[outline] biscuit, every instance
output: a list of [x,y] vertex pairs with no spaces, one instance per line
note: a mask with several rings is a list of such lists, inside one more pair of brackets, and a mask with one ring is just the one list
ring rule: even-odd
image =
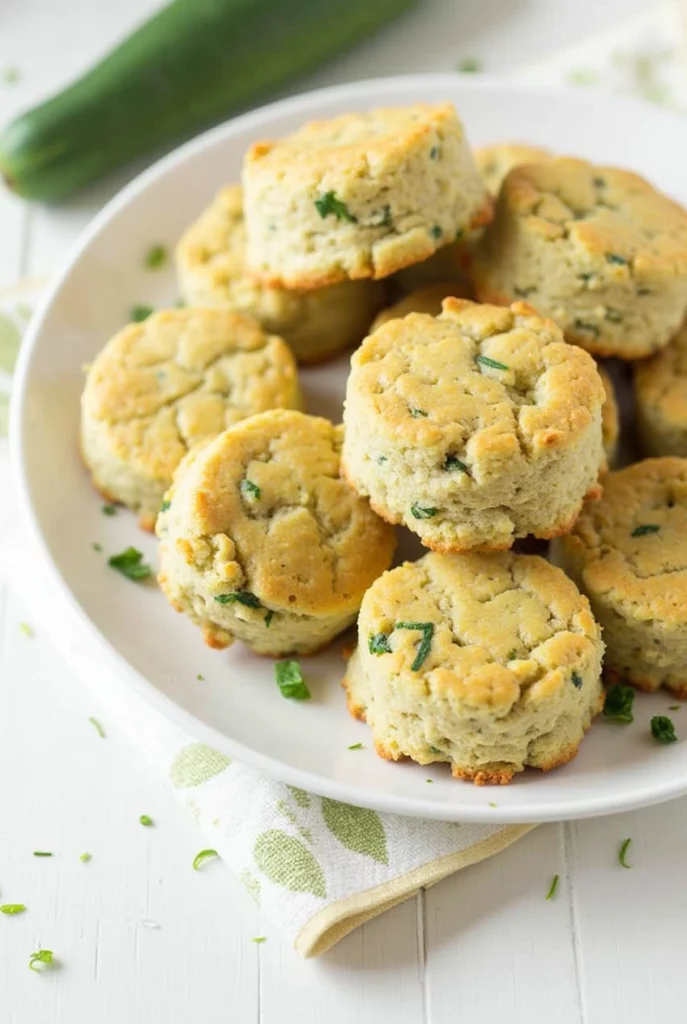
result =
[[608,466],[612,466],[617,457],[620,429],[620,415],[613,382],[607,370],[597,363],[597,370],[603,386],[605,397],[602,409],[602,442]]
[[383,285],[374,281],[345,282],[321,289],[306,291],[288,290],[263,284],[247,271],[245,258],[246,236],[240,185],[231,185],[222,189],[213,201],[183,235],[176,249],[176,265],[181,294],[189,305],[228,308],[254,317],[266,331],[283,337],[301,364],[319,362],[360,341],[365,335],[370,320],[380,305],[383,297]]
[[451,103],[437,105],[417,104],[413,106],[342,115],[329,121],[309,123],[284,140],[254,143],[244,161],[243,179],[249,267],[264,281],[290,288],[315,288],[348,279],[382,278],[432,255],[438,249],[487,221],[491,215],[491,202],[478,173],[461,124]]
[[570,158],[555,158],[543,163],[517,166],[509,173],[499,193],[494,219],[477,248],[472,269],[476,293],[480,300],[504,304],[521,297],[558,323],[568,340],[599,356],[616,356],[629,360],[646,357],[667,344],[681,323],[687,304],[687,212],[634,173]]
[[244,420],[189,456],[176,475],[157,524],[160,547],[160,583],[171,604],[199,625],[209,646],[223,648],[240,638],[260,654],[312,653],[354,622],[365,590],[390,564],[395,544],[394,531],[352,492],[339,473],[342,426],[334,427],[328,420],[276,409]]
[[668,455],[687,456],[687,326],[683,326],[669,345],[650,359],[636,363],[633,367],[637,432],[642,449],[646,455]]
[[652,692],[663,685],[680,697],[687,697],[687,459],[665,457],[645,460],[605,476],[603,498],[585,507],[570,535],[555,542],[553,555],[588,597],[593,612],[602,627],[606,648],[605,671],[611,682],[621,679]]
[[344,679],[350,712],[369,723],[378,754],[393,761],[408,757],[423,765],[438,762],[449,763],[453,776],[478,783],[507,783],[527,766],[549,771],[574,757],[585,732],[603,702],[600,677],[603,642],[587,601],[563,572],[540,557],[510,553],[451,555],[430,554],[385,573],[365,594],[359,619],[359,642]]
[[558,327],[522,302],[506,308],[448,298],[438,318],[416,313],[387,323],[367,338],[353,356],[344,409],[345,435],[342,466],[350,483],[389,522],[402,523],[415,532],[428,548],[446,553],[470,550],[509,548],[519,536],[550,537],[571,528],[586,494],[593,493],[602,461],[601,409],[604,393],[593,359],[578,347],[566,344]]
[[519,143],[498,143],[476,149],[474,153],[476,165],[488,191],[493,197],[497,196],[503,182],[510,171],[515,167],[523,164],[542,163],[552,158],[550,151],[541,148]]
[[380,311],[370,326],[369,333],[372,333],[384,324],[393,319],[402,318],[411,313],[424,313],[435,317],[441,313],[443,300],[447,297],[464,297],[464,282],[447,280],[434,283],[410,292],[394,304]]
[[109,341],[88,369],[81,405],[81,450],[96,487],[110,500],[122,503],[138,513],[142,527],[152,529],[162,501],[177,466],[191,446],[217,434],[242,418],[277,406],[300,407],[301,401],[295,359],[281,338],[265,334],[254,320],[229,311],[205,309],[179,309],[160,312],[140,323],[129,324]]

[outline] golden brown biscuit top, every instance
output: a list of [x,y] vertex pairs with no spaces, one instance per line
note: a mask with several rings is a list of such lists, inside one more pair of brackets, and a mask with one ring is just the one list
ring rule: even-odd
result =
[[630,275],[647,280],[656,275],[687,273],[687,210],[655,189],[639,175],[617,168],[595,165],[581,159],[555,158],[542,163],[521,165],[510,171],[503,184],[499,202],[506,202],[516,215],[526,221],[529,230],[549,240],[566,239],[576,250],[582,273],[604,273],[606,278],[626,279]]
[[449,298],[444,301],[442,314],[436,319],[420,313],[387,323],[366,339],[353,356],[349,397],[354,391],[358,417],[374,417],[376,429],[395,443],[423,449],[447,449],[473,469],[520,454],[528,458],[570,443],[597,415],[605,395],[593,360],[582,350],[565,342],[559,328],[523,302],[502,307]]
[[[241,186],[233,184],[220,190],[211,204],[183,235],[177,248],[177,258],[190,267],[206,266],[212,272],[219,286],[228,284],[246,274],[245,259],[246,237]],[[256,291],[259,285],[253,284]]]
[[464,297],[468,284],[464,281],[441,281],[426,285],[410,292],[393,305],[381,310],[371,325],[370,334],[390,320],[403,317],[412,312],[423,313],[435,316],[441,313],[442,301],[447,297]]
[[479,148],[474,151],[475,160],[478,170],[488,190],[493,196],[497,195],[504,179],[513,168],[522,164],[542,162],[551,158],[552,154],[548,150],[528,145],[517,143],[500,143]]
[[245,166],[253,172],[260,167],[274,172],[278,168],[295,177],[325,174],[330,171],[343,172],[352,177],[363,176],[375,171],[375,164],[393,164],[406,158],[409,150],[426,142],[429,151],[433,145],[440,145],[444,131],[449,127],[452,134],[462,131],[454,106],[449,103],[435,105],[418,103],[407,107],[376,109],[368,112],[345,114],[330,120],[310,122],[284,139],[254,143],[246,155]]
[[380,671],[397,679],[396,686],[416,690],[421,701],[437,695],[501,714],[507,713],[521,697],[528,703],[547,699],[563,686],[580,685],[572,676],[592,661],[601,634],[585,598],[563,572],[540,557],[503,552],[487,554],[438,555],[434,553],[385,573],[366,594],[360,613],[359,632],[367,672]]
[[248,590],[273,606],[324,617],[343,606],[357,607],[362,591],[389,565],[395,544],[395,531],[372,512],[367,502],[357,496],[340,476],[340,454],[344,430],[323,419],[292,411],[274,410],[243,421],[214,440],[178,474],[170,496],[171,508],[162,515],[160,529],[165,530],[165,517],[181,515],[185,540],[206,569],[217,574],[219,594]]
[[687,428],[687,324],[678,333],[668,346],[650,358],[633,364],[636,387],[643,401],[653,407],[658,415],[679,427]]
[[645,460],[625,469],[607,474],[603,480],[603,497],[585,506],[571,534],[561,540],[566,555],[572,559],[575,574],[582,578],[585,590],[604,599],[630,606],[638,617],[653,617],[677,621],[687,621],[687,459],[665,457]]

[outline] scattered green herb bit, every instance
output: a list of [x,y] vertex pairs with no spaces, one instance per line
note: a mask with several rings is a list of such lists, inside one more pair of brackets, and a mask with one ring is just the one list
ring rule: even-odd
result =
[[347,750],[354,750],[363,749],[363,745],[362,742],[357,742],[359,743],[353,744],[348,746]]
[[660,531],[660,525],[656,524],[641,524],[632,531],[631,536],[634,538],[656,533]]
[[153,306],[145,304],[138,304],[131,308],[130,317],[133,322],[143,322],[155,311]]
[[89,862],[92,858],[92,854],[88,852],[83,852],[79,857],[80,862],[85,863]]
[[329,214],[333,214],[337,220],[345,220],[352,223],[357,223],[357,217],[351,214],[344,202],[338,199],[334,191],[328,191],[321,197],[313,202],[321,218],[326,218]]
[[199,681],[204,681],[205,679],[204,675],[201,673],[197,673],[196,679]]
[[477,73],[481,72],[482,68],[481,62],[475,58],[467,57],[460,61],[457,67],[457,71],[464,73]]
[[52,852],[38,851],[34,851],[33,854],[34,857],[51,857],[53,856]]
[[489,807],[495,808],[498,806],[496,802],[489,802]]
[[382,212],[380,219],[371,225],[375,227],[388,227],[392,225],[392,219],[391,208],[389,205],[385,205]]
[[96,731],[101,738],[105,738],[106,734],[101,724],[97,719],[93,717],[89,717],[88,720],[93,726]]
[[371,654],[379,655],[386,653],[391,653],[391,649],[389,641],[389,634],[382,632],[376,634],[370,635],[368,639],[368,649]]
[[605,179],[601,177],[597,176],[593,178],[593,185],[598,188],[602,188],[605,187],[606,183]]
[[146,827],[150,827],[153,826],[153,821],[151,817],[146,814],[142,814],[139,819],[140,824]]
[[238,603],[251,608],[257,609],[261,607],[260,601],[255,594],[248,591],[237,591],[232,593],[219,595],[215,596],[214,600],[222,605],[226,605],[230,603]]
[[274,616],[274,611],[270,609],[266,613],[264,619],[265,627],[270,628],[271,623]]
[[167,260],[167,250],[161,245],[155,245],[150,248],[145,257],[145,264],[148,269],[157,269],[163,266]]
[[104,504],[101,509],[102,514],[109,517],[115,516],[117,514],[117,510],[115,506],[111,504]]
[[92,545],[93,550],[99,553],[102,552],[102,545],[95,541]]
[[437,146],[433,146],[430,151],[430,159],[434,160],[438,159],[439,153],[439,149]]
[[458,228],[455,233],[455,241],[458,241],[462,238],[463,234],[463,230],[462,228]]
[[579,279],[588,282],[594,278],[594,272],[583,272],[578,275]]
[[411,416],[414,418],[424,418],[428,417],[428,412],[424,410],[415,407],[411,407],[410,410]]
[[504,371],[508,371],[508,366],[498,361],[479,354],[475,357],[475,361],[480,364],[491,368]]
[[638,287],[635,293],[639,296],[646,296],[652,294],[651,289],[643,287]]
[[618,856],[619,862],[624,868],[629,869],[632,867],[628,864],[626,860],[626,854],[629,847],[632,841],[631,838],[627,838],[622,841],[622,843],[620,847]]
[[575,329],[589,333],[595,336],[599,336],[599,329],[597,325],[583,320],[578,317],[576,317],[573,325]]
[[608,308],[605,312],[605,319],[610,322],[616,323],[620,323],[623,321],[623,317],[621,313],[614,309]]
[[506,661],[514,660],[517,656],[517,649],[513,649],[508,652]]
[[3,68],[0,77],[4,85],[14,85],[21,79],[21,73],[16,66],[8,66]]
[[423,633],[422,639],[417,650],[416,656],[411,666],[411,671],[418,671],[426,659],[430,651],[434,630],[434,624],[430,622],[424,623],[400,622],[396,624],[395,629],[419,630]]
[[261,496],[261,490],[259,486],[246,478],[244,478],[240,483],[239,487],[240,491],[243,496],[252,500],[259,500]]
[[261,944],[267,941],[266,937],[264,936],[257,936],[252,939],[252,943],[253,942],[257,944]]
[[108,560],[108,564],[127,578],[134,581],[139,581],[149,577],[152,571],[150,566],[142,561],[143,553],[132,547],[129,547],[122,552],[112,556]]
[[441,238],[443,234],[443,230],[440,225],[434,224],[431,229],[430,233],[433,238],[437,240]]
[[0,913],[10,916],[22,913],[26,910],[26,905],[20,903],[16,904],[6,904],[0,905]]
[[615,253],[606,253],[605,256],[606,260],[609,264],[622,265],[626,265],[630,262],[628,259]]
[[29,968],[39,973],[44,968],[38,965],[53,966],[54,964],[54,955],[52,950],[39,950],[30,955]]
[[160,508],[160,512],[162,513],[168,511],[171,506],[171,501],[167,500],[164,500],[161,505]]
[[671,719],[666,716],[654,716],[651,720],[650,728],[652,737],[659,742],[667,744],[677,741],[674,725]]
[[378,456],[377,455],[376,462],[380,465],[388,461],[386,456],[382,454]]
[[435,755],[441,755],[443,752],[438,748],[432,745],[429,745],[429,752]]
[[24,622],[19,623],[19,628],[22,634],[28,638],[34,638],[34,632],[30,625]]
[[603,709],[603,713],[605,717],[624,723],[631,723],[633,720],[633,713],[632,709],[635,696],[635,692],[632,687],[624,684],[615,684],[609,690],[606,695]]
[[288,659],[279,661],[275,665],[275,678],[283,697],[288,699],[305,700],[310,699],[311,695],[304,681],[299,662]]
[[433,784],[434,780],[429,778],[427,780],[426,778],[426,783],[429,784]]
[[559,880],[559,874],[554,875],[552,880],[548,891],[545,898],[550,901],[555,897],[558,888]]
[[583,683],[582,677],[576,672],[574,670],[571,675],[571,680],[574,686],[579,689],[582,687]]
[[669,705],[667,710],[676,711],[677,711],[681,710],[681,706],[679,705]]
[[216,850],[212,849],[206,849],[199,852],[193,860],[193,866],[194,870],[198,870],[207,859],[219,856]]
[[454,455],[450,454],[446,456],[443,466],[444,470],[449,471],[457,470],[461,472],[469,475],[469,467]]
[[414,518],[419,519],[427,519],[431,518],[437,514],[439,508],[433,507],[425,507],[421,506],[416,502],[411,507],[411,513]]

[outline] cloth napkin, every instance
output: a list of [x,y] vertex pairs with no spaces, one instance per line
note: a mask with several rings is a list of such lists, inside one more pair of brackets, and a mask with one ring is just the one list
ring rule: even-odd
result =
[[[115,724],[193,815],[208,844],[240,878],[251,895],[304,958],[324,953],[355,927],[446,876],[505,849],[532,827],[441,823],[383,814],[319,797],[267,778],[186,735],[146,704],[101,663],[86,641],[76,637],[72,623],[61,615],[52,582],[20,528],[14,507],[6,441],[0,439],[0,573],[31,609],[34,620],[86,685],[98,678],[96,696],[107,712],[109,725]],[[674,3],[646,12],[620,28],[522,72],[531,81],[567,82],[634,91],[653,101],[687,109],[687,63],[685,59],[685,17],[683,4]],[[0,435],[6,433],[11,372],[25,326],[40,289],[30,283],[0,294]]]

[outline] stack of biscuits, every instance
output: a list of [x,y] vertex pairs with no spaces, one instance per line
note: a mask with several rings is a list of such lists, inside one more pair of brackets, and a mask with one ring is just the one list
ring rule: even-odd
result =
[[[116,334],[89,368],[82,404],[81,449],[99,492],[135,511],[159,535],[160,583],[171,604],[199,625],[208,644],[221,649],[238,639],[263,655],[313,654],[357,621],[358,639],[343,680],[351,713],[367,722],[381,757],[447,763],[455,777],[480,783],[506,783],[527,766],[548,770],[571,760],[604,700],[602,677],[687,698],[687,479],[687,212],[633,173],[520,145],[495,145],[472,153],[454,106],[448,103],[357,113],[306,125],[284,139],[255,143],[245,157],[242,184],[227,184],[181,239],[175,255],[184,308],[160,312]],[[325,360],[354,346],[341,425],[303,412],[297,367]],[[632,364],[638,446],[649,458],[614,471],[621,425],[611,377],[599,357]],[[391,568],[398,528],[410,529],[428,551],[422,558]]]

